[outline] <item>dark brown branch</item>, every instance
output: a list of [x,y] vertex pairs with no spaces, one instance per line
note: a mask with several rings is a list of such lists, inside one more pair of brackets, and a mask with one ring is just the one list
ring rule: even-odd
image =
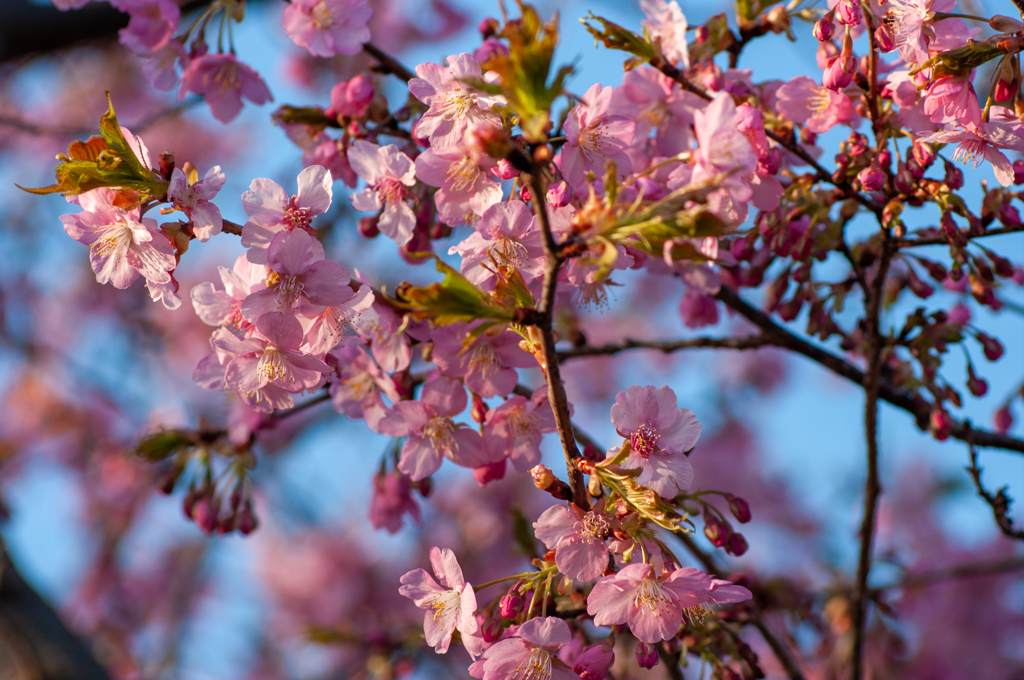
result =
[[601,345],[584,346],[558,352],[557,357],[562,361],[573,358],[613,355],[631,349],[651,349],[669,353],[684,349],[699,348],[744,350],[755,349],[774,344],[771,339],[763,335],[753,335],[742,338],[708,338],[704,337],[673,341],[639,340],[628,338],[618,342]]
[[894,589],[912,589],[926,587],[949,580],[998,574],[1016,571],[1024,570],[1024,556],[1019,556],[995,560],[971,563],[907,575],[895,582],[886,585],[871,589],[872,594],[876,596],[884,591]]
[[971,464],[967,469],[973,481],[979,496],[983,498],[990,507],[997,525],[1002,533],[1009,538],[1024,541],[1024,529],[1015,529],[1013,521],[1008,512],[1012,500],[1006,493],[1007,486],[1000,488],[994,495],[984,487],[981,478],[982,469],[978,465],[978,457],[977,452],[972,442],[968,440]]
[[561,379],[553,329],[553,322],[558,273],[562,264],[558,246],[555,241],[544,201],[545,192],[538,168],[534,168],[534,172],[529,175],[529,186],[533,197],[535,212],[542,231],[546,261],[541,299],[538,309],[542,322],[539,327],[548,388],[548,394],[562,446],[574,502],[584,510],[590,507],[583,475],[575,464],[580,455],[570,415],[564,385]]
[[864,382],[865,398],[865,436],[867,448],[867,471],[864,495],[863,516],[860,531],[860,545],[853,605],[853,625],[854,637],[852,655],[852,679],[859,680],[862,676],[864,635],[870,599],[868,595],[867,583],[871,568],[873,541],[876,523],[878,501],[881,491],[879,474],[878,411],[879,389],[883,343],[881,324],[881,312],[883,300],[883,291],[891,257],[892,249],[886,237],[876,274],[868,290],[864,291],[867,298],[865,322],[868,345],[867,359],[868,367]]
[[[730,288],[723,286],[715,297],[737,312],[763,331],[775,345],[805,356],[858,385],[864,386],[865,376],[862,370],[843,359],[804,340],[778,324],[767,314],[749,304]],[[966,442],[969,432],[976,446],[995,448],[1024,453],[1024,441],[1009,436],[968,427],[965,423],[954,421],[951,426],[951,436]],[[923,429],[927,427],[930,408],[924,401],[884,381],[879,382],[879,398],[913,415],[919,428]]]
[[0,667],[4,672],[4,677],[44,680],[110,680],[109,676],[93,658],[84,642],[68,630],[56,613],[20,575],[11,561],[2,542],[0,542]]
[[363,46],[363,51],[372,57],[378,62],[380,71],[392,74],[401,79],[407,83],[412,79],[416,77],[416,75],[394,58],[387,54],[371,43],[365,43]]
[[222,232],[238,236],[242,235],[243,226],[228,220],[224,219],[222,221],[223,223]]
[[[944,235],[937,235],[936,236],[915,238],[896,241],[895,244],[899,248],[920,246],[939,245],[946,245],[950,242]],[[969,230],[965,229],[960,230],[963,237],[968,240],[976,238],[1015,233],[1024,232],[1024,225],[1010,226],[989,229],[980,234],[972,234]]]

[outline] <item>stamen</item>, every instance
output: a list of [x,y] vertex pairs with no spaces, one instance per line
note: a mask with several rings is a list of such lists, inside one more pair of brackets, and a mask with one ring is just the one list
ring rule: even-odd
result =
[[552,673],[551,667],[552,663],[551,656],[548,652],[541,648],[532,648],[529,657],[514,670],[511,676],[510,680],[550,680]]
[[637,429],[631,436],[631,443],[632,449],[638,453],[644,459],[648,458],[657,448],[657,443],[661,436],[654,427],[647,423],[640,425]]

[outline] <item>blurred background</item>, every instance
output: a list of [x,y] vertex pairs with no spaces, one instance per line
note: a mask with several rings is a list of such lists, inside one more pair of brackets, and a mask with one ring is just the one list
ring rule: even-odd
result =
[[[48,3],[6,0],[0,9],[0,214],[0,534],[14,566],[115,678],[271,679],[354,677],[467,677],[463,650],[441,657],[418,652],[420,613],[396,593],[400,574],[426,564],[424,551],[434,544],[454,548],[473,582],[511,573],[528,561],[509,536],[512,511],[533,521],[550,502],[515,472],[481,490],[466,470],[446,465],[436,477],[432,497],[419,500],[423,523],[408,521],[397,534],[373,530],[366,521],[375,475],[393,443],[322,404],[259,435],[254,475],[261,526],[252,536],[204,536],[182,513],[182,490],[168,497],[155,491],[156,469],[130,455],[138,437],[159,427],[197,427],[200,419],[226,426],[233,407],[228,395],[198,389],[188,376],[208,350],[209,329],[196,317],[185,295],[242,252],[237,238],[225,234],[191,248],[177,271],[185,303],[174,313],[151,301],[140,282],[124,292],[95,283],[85,248],[65,235],[58,216],[78,210],[58,196],[33,197],[13,187],[50,184],[55,153],[95,132],[109,90],[120,121],[157,153],[167,148],[200,170],[220,164],[229,177],[216,202],[227,220],[245,222],[239,197],[254,177],[271,177],[292,192],[302,153],[269,118],[276,104],[328,106],[330,86],[366,67],[364,58],[312,59],[281,31],[282,2],[252,2],[234,38],[239,58],[261,72],[276,102],[247,108],[230,127],[214,121],[205,106],[147,86],[136,58],[100,30],[88,42],[69,42],[90,27],[40,32],[39,45],[24,46],[25,22]],[[751,550],[724,563],[775,590],[780,600],[773,622],[806,660],[808,677],[834,677],[833,656],[845,630],[841,592],[855,568],[865,457],[862,390],[806,360],[773,350],[727,353],[690,349],[670,356],[647,352],[567,362],[565,378],[578,423],[603,446],[616,443],[608,412],[617,392],[635,384],[669,384],[705,426],[694,455],[695,487],[731,491],[749,501],[754,521],[742,528]],[[909,415],[883,404],[881,415],[882,503],[874,586],[898,584],[905,574],[1022,555],[1021,547],[1001,536],[965,471],[969,452],[961,441],[938,442],[918,431]],[[1018,571],[951,579],[893,590],[890,609],[873,621],[871,655],[881,677],[1024,678],[1024,580]],[[374,42],[411,67],[479,46],[478,21],[499,12],[496,3],[378,0],[371,26]],[[583,311],[580,322],[592,344],[633,336],[668,339],[691,336],[678,315],[679,282],[628,271],[607,308]],[[993,414],[1024,381],[1024,292],[1003,289],[1006,307],[997,315],[950,290],[928,299],[930,310],[967,302],[978,326],[1002,340],[1007,352],[994,365],[972,356],[990,391],[952,415],[990,428]],[[642,14],[632,2],[538,2],[542,14],[560,13],[563,41],[557,59],[577,68],[568,88],[579,95],[595,82],[620,84],[622,56],[595,46],[578,19],[590,11],[637,30]],[[401,280],[430,281],[435,273],[401,263],[390,240],[361,238],[344,184],[338,182],[331,212],[313,224],[327,232],[328,257],[390,289]],[[795,22],[796,44],[776,35],[750,44],[740,63],[758,81],[818,74],[809,24]],[[1024,456],[988,449],[980,454],[987,486],[1024,495]],[[678,0],[692,25],[732,8],[728,2]],[[991,238],[985,244],[1020,265],[1024,262],[1024,234]],[[966,169],[968,199],[980,203],[990,168]],[[964,384],[967,362],[954,353],[943,367],[951,382]],[[710,336],[750,331],[723,311]],[[987,0],[962,11],[1013,14],[1010,1]],[[397,107],[406,97],[401,82],[381,76],[377,82]],[[546,464],[561,469],[557,438],[546,438]],[[886,320],[896,325],[915,305],[909,302],[886,310]],[[780,673],[760,639],[750,636],[768,671]],[[821,136],[827,167],[842,134]],[[538,372],[522,371],[521,383],[540,385]],[[922,211],[908,219],[935,223],[938,216]]]

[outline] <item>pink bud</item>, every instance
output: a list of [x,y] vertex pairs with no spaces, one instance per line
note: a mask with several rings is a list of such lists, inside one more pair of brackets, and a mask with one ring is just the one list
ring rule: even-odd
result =
[[996,82],[993,94],[994,101],[999,102],[1004,102],[1014,99],[1017,89],[1015,81],[1006,81],[1001,79]]
[[934,288],[920,279],[912,267],[907,266],[907,278],[908,286],[913,294],[919,298],[926,299],[936,292]]
[[832,20],[834,13],[830,12],[818,20],[814,25],[813,34],[816,39],[822,42],[828,41],[832,39],[835,33],[835,25]]
[[842,54],[829,60],[823,76],[823,86],[838,92],[850,84],[856,71],[856,60],[851,56],[847,56]]
[[492,37],[500,27],[498,20],[492,17],[487,17],[482,20],[478,26],[478,30],[483,38],[486,39]]
[[1017,185],[1024,184],[1024,160],[1016,160],[1013,164],[1014,178],[1013,183]]
[[655,646],[644,642],[638,642],[635,652],[636,659],[639,665],[646,669],[651,669],[659,663],[659,656]]
[[599,449],[592,444],[587,444],[582,451],[582,455],[584,459],[595,462],[601,461],[604,457]]
[[352,109],[357,112],[356,115],[362,115],[371,104],[376,93],[371,79],[363,75],[358,75],[348,81],[346,89],[349,104]]
[[737,556],[742,556],[748,549],[748,544],[743,535],[737,532],[730,536],[726,546],[726,551],[731,554]]
[[546,197],[549,204],[554,208],[560,208],[568,205],[573,196],[573,189],[564,181],[560,181],[551,185],[546,192]]
[[859,172],[857,177],[865,191],[877,191],[882,189],[885,185],[886,176],[882,170],[877,165],[870,165]]
[[572,670],[583,680],[605,680],[613,663],[615,658],[612,645],[604,643],[589,646],[583,650],[577,658]]
[[507,458],[503,458],[499,461],[482,466],[473,469],[473,475],[477,482],[482,487],[493,481],[503,478],[505,474]]
[[773,176],[777,174],[781,166],[782,158],[778,149],[773,147],[761,158],[759,159],[757,169],[758,173],[763,176]]
[[743,499],[731,494],[727,494],[726,498],[729,504],[730,510],[736,519],[741,523],[746,523],[750,521],[752,517],[748,503]]
[[902,193],[907,194],[913,193],[915,186],[914,176],[903,162],[899,161],[897,166],[898,170],[894,178],[894,186],[896,190]]
[[525,604],[522,594],[514,587],[506,595],[502,597],[499,603],[499,611],[502,617],[509,619],[515,618],[523,611]]
[[525,202],[529,202],[532,197],[530,190],[528,186],[525,185],[520,188],[520,195],[521,199]]
[[892,156],[888,149],[883,149],[877,154],[876,162],[878,166],[884,169],[891,168],[891,164]]
[[932,433],[935,438],[941,441],[948,439],[952,422],[949,415],[940,405],[936,404],[932,409],[929,420],[929,426]]
[[1007,404],[997,411],[994,415],[994,425],[997,431],[1002,434],[1006,434],[1013,424],[1013,417],[1009,409],[1009,405]]
[[954,165],[944,160],[945,171],[944,182],[951,190],[957,190],[963,187],[964,180],[962,171]]
[[506,55],[510,52],[508,48],[502,41],[492,38],[488,38],[474,51],[473,56],[479,62],[483,63],[495,57]]
[[373,216],[364,217],[358,220],[358,232],[365,238],[373,238],[380,234],[378,225],[379,217],[375,215]]
[[205,533],[209,534],[213,532],[217,525],[217,511],[214,507],[210,498],[205,496],[198,499],[194,507],[192,515],[197,526]]
[[1005,350],[998,340],[978,331],[976,338],[982,345],[985,356],[990,361],[997,361],[1002,355]]
[[968,363],[968,376],[967,387],[974,396],[979,397],[984,396],[988,390],[988,384],[984,379],[978,378],[973,369],[972,365]]
[[962,325],[968,323],[971,318],[971,313],[969,308],[963,304],[956,304],[949,312],[947,321],[952,324]]
[[509,180],[519,176],[520,172],[511,165],[507,159],[501,158],[498,162],[494,172],[501,180]]
[[432,494],[433,485],[432,478],[428,477],[419,481],[417,488],[420,494],[423,498],[427,498]]
[[1024,24],[1019,20],[1009,17],[1001,15],[995,15],[990,19],[989,24],[991,28],[1000,33],[1016,33],[1024,31]]
[[[929,167],[933,164],[937,157],[934,147],[929,143],[914,142],[912,149],[913,157],[921,167],[925,169]],[[1024,163],[1022,163],[1022,170],[1024,170]]]
[[705,511],[705,527],[704,531],[705,535],[711,543],[717,547],[723,547],[726,543],[732,531],[728,524],[719,519],[717,515],[713,512]]
[[481,626],[481,633],[485,643],[492,643],[500,639],[504,632],[504,628],[499,620],[493,617],[488,617]]
[[840,0],[839,4],[835,8],[837,21],[841,24],[851,26],[855,26],[861,23],[862,17],[859,0]]
[[479,395],[472,393],[472,402],[471,415],[475,423],[484,423],[489,410],[488,406]]
[[890,23],[882,22],[875,31],[874,36],[881,52],[891,52],[895,47],[895,33]]
[[943,234],[950,244],[956,247],[962,248],[967,245],[967,238],[955,222],[950,213],[944,212],[940,221],[940,227]]

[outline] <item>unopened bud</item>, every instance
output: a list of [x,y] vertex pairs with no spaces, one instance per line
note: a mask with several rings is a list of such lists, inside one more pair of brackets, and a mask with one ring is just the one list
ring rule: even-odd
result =
[[723,547],[726,543],[731,533],[731,529],[727,523],[722,521],[712,512],[705,512],[705,527],[704,531],[705,535],[711,543],[717,547]]
[[494,172],[501,180],[510,180],[520,175],[520,171],[513,167],[507,159],[501,158],[498,162]]
[[945,172],[944,182],[948,188],[955,191],[963,187],[964,179],[962,171],[954,165],[943,159]]
[[642,667],[646,669],[651,669],[659,663],[659,656],[655,646],[642,641],[637,644],[635,651],[637,663]]
[[173,152],[169,151],[163,151],[158,158],[158,165],[161,176],[166,180],[170,180],[175,166],[175,156]]
[[1009,409],[1009,405],[1005,405],[994,414],[994,426],[999,433],[1006,434],[1013,424],[1013,417]]
[[485,643],[492,643],[500,639],[504,632],[504,628],[499,620],[493,617],[488,617],[481,626],[481,633]]
[[531,469],[530,473],[533,478],[535,486],[541,490],[547,490],[556,480],[552,471],[544,465],[540,464]]
[[604,680],[608,677],[609,671],[615,660],[613,645],[606,643],[600,643],[585,648],[577,658],[573,666],[573,671],[583,680]]
[[895,33],[893,27],[888,22],[882,22],[875,31],[874,35],[880,51],[884,53],[892,51],[896,47]]
[[865,191],[880,191],[885,185],[886,176],[883,171],[876,165],[872,165],[865,168],[858,173],[857,177]]
[[900,161],[897,166],[897,172],[894,178],[894,188],[901,193],[906,194],[912,194],[916,185],[914,177],[904,162]]
[[930,143],[914,142],[912,149],[912,153],[914,158],[921,167],[925,170],[933,164],[937,157],[934,147]]
[[748,549],[748,544],[744,536],[740,533],[737,532],[730,535],[726,545],[726,551],[735,556],[742,556]]
[[814,25],[813,34],[816,39],[822,42],[831,40],[835,34],[836,27],[832,20],[834,16],[834,11],[830,11],[818,20]]
[[530,189],[528,185],[523,185],[520,190],[520,195],[521,199],[525,202],[529,202],[531,200],[532,196]]
[[838,4],[835,8],[837,21],[841,24],[851,26],[855,26],[861,23],[862,17],[859,0],[840,0]]
[[594,444],[588,444],[583,447],[582,454],[583,458],[589,461],[597,462],[602,461],[604,457],[599,449]]
[[973,369],[973,367],[969,362],[968,367],[968,376],[967,387],[974,396],[979,397],[983,396],[987,393],[988,389],[987,381],[977,376]]
[[942,442],[949,438],[952,421],[948,413],[940,405],[936,404],[932,409],[929,420],[929,427],[934,437]]
[[1004,349],[1002,345],[998,340],[978,331],[976,338],[982,345],[985,357],[990,361],[996,361],[1003,355]]
[[485,422],[489,407],[478,394],[472,392],[472,402],[471,415],[474,422],[483,424]]
[[748,503],[743,499],[731,494],[727,494],[726,498],[729,504],[730,510],[736,519],[741,523],[746,523],[750,521],[752,517]]
[[999,33],[1016,33],[1024,31],[1024,24],[1019,20],[1002,15],[995,15],[990,19],[989,24],[991,28]]
[[1014,177],[1013,182],[1016,185],[1024,184],[1024,160],[1016,160],[1013,164]]
[[500,23],[496,18],[488,17],[482,20],[478,26],[478,29],[483,39],[491,38],[497,32],[500,27]]
[[380,234],[378,225],[379,221],[379,216],[375,215],[373,216],[364,217],[358,220],[358,230],[361,236],[365,238],[373,238]]
[[573,196],[573,189],[564,181],[560,181],[551,185],[546,192],[547,203],[554,208],[560,208],[568,205]]
[[418,482],[417,488],[421,496],[425,498],[429,497],[431,494],[433,485],[431,476],[423,479]]
[[504,458],[494,463],[487,464],[473,469],[473,476],[481,487],[485,487],[489,483],[503,478],[506,471],[507,458]]
[[509,619],[513,619],[523,611],[525,604],[524,598],[517,588],[512,588],[506,595],[501,598],[499,605],[499,611],[502,617]]
[[217,510],[213,505],[209,497],[203,496],[197,500],[192,511],[192,517],[197,526],[205,533],[209,534],[213,532],[217,525]]

